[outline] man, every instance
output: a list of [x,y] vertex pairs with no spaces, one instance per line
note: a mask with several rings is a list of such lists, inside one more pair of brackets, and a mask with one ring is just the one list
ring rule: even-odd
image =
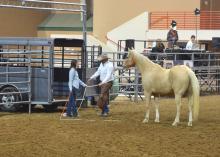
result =
[[192,50],[194,48],[195,42],[195,35],[192,35],[190,40],[188,41],[186,46],[186,50]]
[[178,33],[176,29],[177,23],[176,21],[172,20],[171,24],[170,28],[171,26],[171,28],[168,33],[167,35],[168,47],[169,48],[173,48],[176,43],[178,40]]
[[107,60],[109,59],[106,53],[101,54],[103,55],[98,56],[98,59],[101,63],[97,71],[92,75],[88,81],[89,81],[96,78],[96,77],[100,76],[100,80],[99,87],[101,88],[101,92],[99,98],[97,102],[97,104],[102,111],[101,114],[101,116],[107,116],[109,112],[108,103],[109,94],[109,90],[111,89],[113,82],[114,78],[113,74],[114,72],[114,68],[112,63]]

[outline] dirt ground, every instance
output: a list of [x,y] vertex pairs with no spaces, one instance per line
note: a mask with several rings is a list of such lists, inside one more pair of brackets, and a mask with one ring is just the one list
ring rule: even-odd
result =
[[143,124],[142,121],[144,117],[144,103],[140,101],[138,104],[132,102],[119,100],[111,103],[111,114],[108,118],[97,117],[95,108],[80,109],[80,120],[60,120],[60,111],[50,113],[46,113],[41,109],[36,109],[30,116],[26,113],[0,113],[0,157],[220,157],[220,96],[205,96],[201,98],[201,107],[199,121],[193,124],[193,127],[187,127],[188,112],[185,98],[183,101],[181,116],[181,124],[177,127],[171,126],[175,116],[176,110],[174,103],[174,99],[161,99],[160,112],[161,116],[159,124],[154,123],[154,111],[151,112],[151,119],[149,124]]

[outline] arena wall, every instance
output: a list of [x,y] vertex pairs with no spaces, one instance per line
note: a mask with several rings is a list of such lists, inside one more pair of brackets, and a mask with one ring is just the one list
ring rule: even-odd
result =
[[137,1],[131,0],[94,0],[94,27],[93,31],[95,37],[103,41],[107,41],[105,37],[107,33],[108,32],[112,30],[118,26],[135,17],[146,11],[150,12],[153,11],[192,11],[196,8],[200,8],[200,0],[167,0],[154,0],[153,2],[150,0],[135,0]]
[[18,9],[0,8],[0,19],[1,23],[0,28],[0,36],[15,37],[36,37],[37,35],[37,26],[47,17],[50,12],[45,12],[39,11]]

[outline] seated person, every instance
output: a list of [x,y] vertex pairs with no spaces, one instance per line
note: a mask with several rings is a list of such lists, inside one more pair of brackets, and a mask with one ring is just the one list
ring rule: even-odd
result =
[[186,50],[191,50],[195,49],[196,45],[195,40],[195,35],[192,35],[190,40],[188,41],[186,46]]
[[151,52],[156,52],[160,53],[164,51],[165,46],[164,45],[160,39],[159,38],[156,42],[156,43],[155,47],[153,47]]

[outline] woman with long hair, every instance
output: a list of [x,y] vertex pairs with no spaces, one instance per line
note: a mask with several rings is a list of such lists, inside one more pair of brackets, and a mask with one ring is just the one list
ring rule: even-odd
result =
[[69,74],[69,84],[68,82],[69,88],[69,92],[70,90],[69,97],[69,102],[68,102],[66,115],[63,116],[73,117],[77,117],[78,116],[76,102],[76,93],[78,92],[80,84],[81,85],[84,87],[88,86],[87,85],[79,79],[78,73],[76,69],[77,68],[77,64],[78,64],[77,60],[73,59],[71,62]]

